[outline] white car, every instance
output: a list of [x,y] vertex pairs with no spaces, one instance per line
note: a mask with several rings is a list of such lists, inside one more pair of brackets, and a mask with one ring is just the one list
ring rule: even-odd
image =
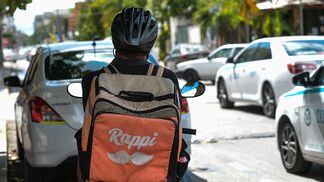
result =
[[291,82],[291,78],[295,75],[302,72],[307,72],[315,70],[319,62],[324,60],[324,36],[292,36],[290,37],[277,37],[260,39],[252,42],[232,59],[228,59],[226,64],[219,69],[216,77],[217,87],[217,96],[220,102],[221,108],[233,108],[234,102],[241,101],[248,102],[252,104],[263,106],[263,110],[265,115],[272,118],[275,116],[275,111],[278,99],[282,94],[293,88],[293,84]]
[[308,72],[302,73],[294,77],[293,81],[297,86],[290,91],[282,95],[279,100],[276,115],[276,133],[279,152],[280,150],[283,165],[289,173],[302,173],[307,171],[311,166],[313,162],[324,165],[324,64],[310,77]]
[[228,57],[233,57],[242,49],[247,45],[245,44],[228,44],[219,47],[213,51],[208,55],[208,57],[192,60],[177,64],[176,69],[176,73],[187,81],[207,80],[211,80],[214,84],[216,74],[219,68],[224,65]]
[[[81,78],[87,73],[97,70],[108,65],[113,58],[113,46],[111,41],[97,41],[95,51],[92,42],[75,42],[46,45],[39,48],[31,61],[23,82],[22,84],[17,76],[6,77],[4,81],[5,85],[12,87],[21,87],[15,106],[15,119],[17,127],[19,157],[25,161],[25,177],[29,182],[44,181],[44,177],[51,176],[52,167],[60,167],[69,165],[72,170],[76,165],[77,147],[74,135],[78,129],[82,128],[83,118],[83,107],[81,99],[71,97],[67,92],[67,86],[72,82],[81,82]],[[182,103],[182,128],[191,128],[191,123],[189,110],[187,101],[183,98]],[[189,147],[187,152],[190,152],[191,136],[185,134],[184,138]],[[150,54],[148,61],[154,64],[159,64]]]
[[3,56],[5,61],[15,62],[18,58],[19,60],[19,56],[17,52],[16,52],[12,49],[5,48],[4,50],[3,48]]

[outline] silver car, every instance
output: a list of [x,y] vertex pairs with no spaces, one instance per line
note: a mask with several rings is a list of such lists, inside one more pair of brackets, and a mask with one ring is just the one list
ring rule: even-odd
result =
[[[98,70],[110,63],[114,57],[113,52],[113,46],[111,41],[98,41],[95,46],[90,42],[75,42],[54,44],[41,46],[32,60],[22,84],[17,76],[9,77],[5,79],[5,85],[13,87],[21,87],[15,106],[15,118],[18,132],[18,143],[19,149],[20,157],[24,156],[25,162],[26,177],[27,181],[43,181],[45,173],[40,171],[41,168],[57,167],[66,164],[72,164],[76,166],[77,147],[74,135],[78,129],[82,128],[83,116],[83,108],[81,99],[71,97],[67,92],[67,85],[72,82],[81,82],[81,78],[86,74],[93,71]],[[191,128],[190,116],[187,101],[183,100],[182,124],[184,128]],[[158,64],[156,60],[150,55],[148,61],[154,64]],[[184,135],[186,142],[190,145],[190,136]]]

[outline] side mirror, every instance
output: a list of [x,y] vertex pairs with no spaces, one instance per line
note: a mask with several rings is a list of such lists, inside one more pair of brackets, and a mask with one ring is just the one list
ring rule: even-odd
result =
[[229,57],[228,59],[227,57],[226,64],[233,64],[234,62],[234,61],[233,57]]
[[189,82],[185,84],[181,90],[181,93],[182,97],[187,98],[192,98],[200,96],[205,92],[205,85],[203,83],[199,82]]
[[77,98],[82,98],[82,87],[81,83],[70,83],[67,87],[67,91],[70,96]]
[[22,85],[18,76],[12,76],[4,78],[4,85],[10,87],[22,87]]
[[292,80],[293,84],[297,86],[307,86],[311,85],[310,75],[309,72],[305,72],[301,73],[293,77]]

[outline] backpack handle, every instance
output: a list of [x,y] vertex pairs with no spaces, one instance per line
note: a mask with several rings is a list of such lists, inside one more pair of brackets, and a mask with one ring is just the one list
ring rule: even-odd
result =
[[120,94],[119,92],[118,97],[122,98],[126,100],[138,102],[151,101],[155,100],[154,99],[154,95],[152,93],[144,92],[125,91],[120,91]]

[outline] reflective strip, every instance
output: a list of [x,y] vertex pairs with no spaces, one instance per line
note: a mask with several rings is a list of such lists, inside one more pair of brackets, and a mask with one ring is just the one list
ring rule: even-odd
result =
[[120,72],[116,69],[117,68],[112,65],[112,64],[108,65],[113,69],[114,69],[114,70],[118,75],[119,73]]
[[324,88],[312,88],[314,89],[309,89],[301,91],[300,91],[290,94],[285,95],[284,97],[288,97],[300,95],[310,94],[315,93],[319,93],[324,92]]
[[154,69],[154,65],[152,64],[150,64],[147,72],[147,75],[152,75],[153,69]]
[[35,123],[44,124],[66,124],[66,122],[62,121],[40,121],[42,122],[37,122]]
[[160,66],[159,66],[156,76],[161,77],[162,77],[164,70],[164,68]]
[[105,67],[102,69],[106,72],[104,73],[111,74],[111,71],[106,67]]

